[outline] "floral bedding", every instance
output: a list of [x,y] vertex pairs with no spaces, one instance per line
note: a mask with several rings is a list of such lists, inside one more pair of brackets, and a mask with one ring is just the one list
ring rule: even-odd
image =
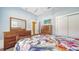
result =
[[25,38],[18,41],[15,46],[14,50],[17,51],[50,51],[55,50],[56,42],[55,37],[51,35],[34,35],[36,36],[32,36],[31,38]]
[[77,40],[73,38],[72,38],[60,37],[62,38],[58,38],[58,40],[60,45],[65,47],[65,49],[66,47],[68,51],[79,51],[79,40]]
[[17,51],[59,51],[55,48],[58,43],[59,45],[64,47],[69,51],[79,51],[79,40],[75,40],[74,38],[68,37],[64,36],[66,37],[62,36],[64,37],[57,37],[53,35],[36,35],[34,36],[30,37],[32,38],[24,38],[19,40],[16,44],[14,50]]

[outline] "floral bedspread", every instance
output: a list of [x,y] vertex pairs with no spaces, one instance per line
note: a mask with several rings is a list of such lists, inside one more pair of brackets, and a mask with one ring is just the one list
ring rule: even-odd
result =
[[66,48],[68,49],[66,50],[73,51],[79,51],[79,41],[71,38],[62,38],[58,41],[60,41],[60,45],[65,47]]
[[31,38],[24,38],[18,41],[15,46],[14,50],[17,51],[51,51],[56,49],[54,48],[56,45],[56,41],[54,37],[55,36],[47,35],[34,35],[36,36],[32,36]]

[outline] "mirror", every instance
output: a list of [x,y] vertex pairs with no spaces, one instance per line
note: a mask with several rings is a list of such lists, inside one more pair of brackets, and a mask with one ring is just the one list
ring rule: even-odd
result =
[[13,29],[26,29],[26,20],[25,19],[21,19],[13,17],[10,17],[10,30]]

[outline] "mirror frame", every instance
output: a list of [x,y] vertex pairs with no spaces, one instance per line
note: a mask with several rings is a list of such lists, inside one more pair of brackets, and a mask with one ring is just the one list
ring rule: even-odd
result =
[[26,31],[26,20],[24,19],[22,19],[14,17],[10,17],[10,30],[10,32],[12,27],[11,26],[12,26],[12,22],[11,22],[13,19],[20,20],[25,22],[25,28],[24,28]]

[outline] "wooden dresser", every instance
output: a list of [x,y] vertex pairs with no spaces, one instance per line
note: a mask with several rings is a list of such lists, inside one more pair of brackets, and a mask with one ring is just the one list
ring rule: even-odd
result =
[[22,38],[31,37],[31,30],[28,30],[20,29],[18,30],[13,30],[9,32],[4,32],[4,50],[6,50],[7,49],[15,46],[16,42]]
[[41,29],[41,34],[52,34],[52,25],[43,25]]
[[16,43],[16,34],[12,32],[4,32],[4,50],[8,49],[9,48],[14,47]]

